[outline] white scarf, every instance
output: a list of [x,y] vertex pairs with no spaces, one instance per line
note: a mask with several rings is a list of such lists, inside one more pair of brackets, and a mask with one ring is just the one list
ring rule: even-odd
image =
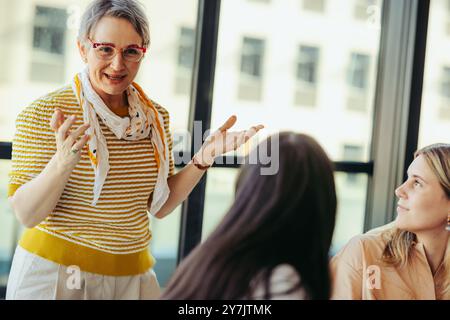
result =
[[83,119],[85,124],[91,124],[86,132],[91,137],[88,143],[88,152],[95,175],[92,206],[96,205],[99,198],[110,167],[109,162],[109,154],[106,140],[101,130],[97,115],[101,118],[104,124],[114,133],[117,138],[131,141],[144,139],[150,135],[158,170],[157,180],[154,189],[150,212],[153,216],[166,202],[170,192],[167,181],[169,170],[169,152],[164,130],[162,117],[142,90],[136,83],[131,84],[126,91],[128,100],[130,117],[122,118],[113,113],[93,89],[90,82],[87,68],[82,72],[76,75],[72,84],[73,89],[83,110]]

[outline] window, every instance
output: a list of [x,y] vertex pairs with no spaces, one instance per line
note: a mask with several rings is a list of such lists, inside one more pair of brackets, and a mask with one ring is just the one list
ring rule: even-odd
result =
[[66,24],[67,15],[65,9],[54,8],[50,7],[36,6],[34,18],[33,37],[33,52],[31,70],[31,80],[38,82],[62,82],[64,78],[64,60]]
[[446,7],[444,12],[446,13],[446,17],[444,21],[443,21],[446,34],[448,35],[446,36],[450,36],[450,0],[446,0]]
[[446,99],[450,100],[450,67],[443,67],[442,72],[441,92],[442,97]]
[[[356,162],[361,162],[361,161],[364,157],[363,151],[363,147],[359,145],[353,145],[345,144],[343,147],[343,160],[345,161]],[[360,181],[362,180],[358,179],[360,175],[352,174],[347,174],[347,183],[351,185],[356,185]]]
[[264,49],[264,41],[260,39],[249,38],[245,37],[243,41],[243,45],[241,63],[241,73],[248,76],[253,77],[257,79],[262,77],[262,64]]
[[367,97],[366,93],[368,88],[369,74],[369,67],[370,57],[365,54],[355,53],[351,53],[349,65],[347,75],[347,82],[349,87],[349,91],[347,103],[347,108],[351,110],[364,111],[367,109]]
[[299,49],[299,54],[297,66],[297,86],[295,94],[295,104],[305,106],[315,106],[316,104],[318,75],[319,53],[319,48],[310,46],[301,45]]
[[[372,142],[373,106],[380,37],[381,20],[373,20],[378,24],[373,28],[349,18],[349,14],[353,9],[353,2],[338,0],[326,0],[326,8],[334,15],[314,14],[298,8],[300,1],[272,1],[267,7],[275,13],[269,24],[265,15],[256,12],[250,15],[240,7],[247,0],[231,0],[221,2],[221,10],[212,108],[211,129],[217,129],[232,113],[237,115],[236,130],[242,130],[258,123],[266,125],[266,129],[260,131],[253,145],[268,135],[281,131],[290,131],[307,133],[317,139],[335,162],[343,160],[343,145],[358,138],[354,144],[361,146],[363,151],[369,150]],[[369,175],[343,172],[336,172],[340,202],[339,215],[334,244],[337,248],[363,229]],[[233,200],[235,175],[232,168],[216,168],[208,172],[205,201],[203,239],[219,221]],[[234,87],[240,89],[244,79],[251,83],[264,83],[263,94],[252,100],[240,98],[243,93],[249,95],[254,87],[231,94]],[[364,108],[365,112],[354,113],[348,107],[348,100],[352,95],[361,99],[360,108]],[[363,152],[357,162],[369,162],[369,154]],[[359,183],[349,185],[346,178],[351,173]],[[358,53],[350,72],[351,52]],[[375,1],[380,8],[382,1]],[[348,72],[352,76],[350,84]],[[351,218],[352,224],[345,222]]]
[[441,101],[439,108],[439,115],[441,119],[446,120],[444,119],[450,120],[450,67],[443,67],[442,72],[441,93],[442,98]]
[[8,175],[10,167],[10,161],[0,160],[0,178],[2,182],[0,186],[0,226],[1,230],[0,235],[0,287],[6,285],[11,261],[11,258],[16,246],[16,240],[19,231],[18,227],[18,223],[8,203],[7,196],[7,187]]
[[305,10],[317,12],[324,12],[325,8],[325,0],[303,0],[303,9]]
[[260,100],[262,93],[262,84],[263,68],[264,50],[265,42],[261,39],[246,37],[243,38],[240,69],[241,76],[238,95],[240,100]]
[[[428,22],[428,34],[426,48],[426,56],[424,74],[424,78],[420,118],[419,144],[419,148],[436,143],[449,143],[450,139],[450,61],[448,54],[448,49],[450,45],[450,0],[434,0],[430,2],[430,10]],[[447,30],[444,26],[447,25]]]
[[352,53],[351,56],[349,68],[348,73],[348,85],[354,88],[363,90],[367,89],[368,82],[369,64],[370,58],[368,55],[356,53]]
[[300,81],[309,83],[313,85],[317,83],[317,74],[319,54],[319,49],[316,47],[304,46],[300,46],[299,55],[299,61],[297,71],[297,79]]
[[374,4],[375,1],[369,0],[355,0],[354,11],[354,18],[361,21],[366,21],[369,15],[368,10],[369,6]]
[[191,83],[191,79],[192,69],[194,61],[195,45],[195,30],[191,28],[183,27],[180,30],[179,38],[178,57],[177,63],[178,67],[175,85],[175,92],[178,94],[182,94],[186,95],[190,93]]

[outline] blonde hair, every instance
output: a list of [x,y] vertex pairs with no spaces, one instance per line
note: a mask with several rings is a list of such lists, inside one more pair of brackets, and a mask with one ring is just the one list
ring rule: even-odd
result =
[[[384,250],[382,260],[386,263],[396,266],[403,266],[409,263],[412,253],[412,249],[417,240],[416,235],[413,233],[405,230],[401,230],[397,228],[393,228],[382,235],[387,242],[386,246]],[[423,148],[415,152],[414,157],[423,156],[431,169],[438,179],[448,199],[450,199],[450,144],[434,144]]]

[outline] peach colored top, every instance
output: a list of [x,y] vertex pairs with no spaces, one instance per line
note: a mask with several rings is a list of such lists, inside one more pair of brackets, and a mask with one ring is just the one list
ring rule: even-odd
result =
[[448,243],[444,259],[433,276],[425,254],[424,246],[417,242],[409,265],[402,267],[396,267],[384,264],[381,259],[386,243],[381,234],[393,226],[389,225],[370,231],[365,234],[354,237],[331,261],[331,269],[333,285],[332,299],[375,300],[450,300],[450,277],[448,273],[450,269],[450,240]]

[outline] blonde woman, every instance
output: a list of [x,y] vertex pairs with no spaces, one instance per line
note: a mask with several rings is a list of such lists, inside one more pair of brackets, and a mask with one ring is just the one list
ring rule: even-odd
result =
[[446,300],[450,299],[450,233],[446,229],[448,216],[450,212],[450,144],[436,144],[423,148],[415,153],[415,158],[408,169],[408,179],[394,192],[398,198],[397,217],[393,223],[354,238],[332,259],[331,266],[333,278],[333,289],[332,298],[337,299],[361,299],[365,300],[388,299],[407,299]]

